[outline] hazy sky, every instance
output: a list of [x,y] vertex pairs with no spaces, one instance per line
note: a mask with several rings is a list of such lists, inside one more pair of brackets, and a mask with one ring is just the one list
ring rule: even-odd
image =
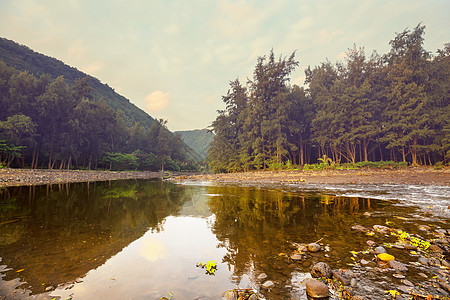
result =
[[291,83],[303,84],[304,70],[308,65],[315,66],[328,59],[333,63],[345,57],[345,52],[355,44],[364,47],[368,56],[374,50],[381,54],[389,52],[389,41],[406,28],[413,28],[421,22],[426,26],[425,49],[434,52],[450,40],[450,0],[329,0],[272,0],[268,1],[222,0],[41,0],[0,0],[0,36],[25,45],[40,53],[54,57],[91,75],[98,78],[154,117],[167,119],[169,130],[184,130],[208,127],[216,116],[216,110],[223,108],[221,96],[226,94],[230,81],[239,77],[243,83],[252,76],[257,57],[265,55],[273,48],[276,56],[288,56],[294,51],[300,64],[291,78]]

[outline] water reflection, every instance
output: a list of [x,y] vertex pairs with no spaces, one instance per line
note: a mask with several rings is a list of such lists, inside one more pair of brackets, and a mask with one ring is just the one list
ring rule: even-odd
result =
[[[397,227],[413,233],[417,228],[420,210],[411,206],[403,207],[394,202],[366,198],[335,196],[315,191],[302,192],[248,187],[222,186],[184,186],[158,181],[123,181],[12,188],[0,190],[0,264],[7,268],[0,266],[0,296],[26,282],[16,289],[28,295],[44,293],[45,287],[61,285],[55,291],[45,293],[49,298],[100,299],[158,299],[171,293],[177,299],[218,299],[228,288],[257,286],[259,274],[264,273],[277,285],[269,291],[260,291],[269,299],[302,298],[299,280],[315,261],[326,261],[334,268],[346,268],[351,261],[349,251],[365,249],[367,237],[350,231],[351,225],[360,224],[366,227],[391,221]],[[292,250],[292,242],[309,243],[319,240],[332,250],[325,252],[319,252],[300,262],[289,261],[286,257]],[[206,275],[204,270],[195,267],[196,263],[214,259],[219,263],[215,276]],[[364,217],[363,212],[371,212],[371,218]],[[433,220],[427,219],[427,224],[436,224]],[[393,219],[395,215],[409,218]]]
[[[0,193],[1,204],[0,231],[0,255],[4,264],[16,271],[22,270],[19,275],[34,293],[44,292],[45,287],[72,281],[83,276],[90,270],[98,267],[133,241],[140,237],[149,229],[154,232],[160,231],[165,217],[178,214],[182,204],[189,198],[181,192],[184,188],[174,185],[163,185],[155,181],[150,184],[134,181],[111,182],[22,187],[3,189]],[[19,273],[8,272],[5,280],[13,278]]]

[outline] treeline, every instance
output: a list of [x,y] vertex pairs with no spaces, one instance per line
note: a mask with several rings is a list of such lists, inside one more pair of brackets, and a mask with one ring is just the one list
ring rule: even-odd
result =
[[165,169],[177,170],[196,168],[193,163],[186,162],[186,153],[180,136],[171,134],[166,127],[166,121],[162,120],[155,121],[148,130],[137,121],[132,128],[126,127],[122,110],[115,111],[102,100],[94,100],[88,76],[77,81],[71,88],[62,76],[53,81],[49,75],[42,75],[38,78],[26,71],[20,72],[0,61],[0,164],[16,167],[47,168],[88,168],[156,170]]
[[226,105],[211,126],[215,136],[209,151],[210,166],[214,172],[231,172],[270,168],[275,166],[300,165],[316,162],[318,158],[330,157],[334,163],[389,160],[407,162],[413,165],[448,162],[450,158],[450,108],[449,104],[450,86],[450,43],[434,57],[423,48],[425,26],[419,25],[413,29],[401,32],[390,42],[391,48],[389,53],[380,56],[375,52],[367,58],[363,49],[355,46],[348,51],[344,62],[333,64],[327,61],[314,68],[308,67],[305,71],[305,87],[289,86],[290,75],[298,64],[294,56],[276,58],[272,50],[268,56],[259,57],[252,78],[244,85],[237,79],[231,82],[228,94],[222,97]]

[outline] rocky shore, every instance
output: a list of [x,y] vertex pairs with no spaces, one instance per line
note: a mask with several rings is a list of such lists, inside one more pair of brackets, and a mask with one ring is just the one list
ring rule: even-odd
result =
[[305,183],[344,184],[399,184],[422,185],[450,185],[450,168],[437,170],[429,167],[416,167],[418,168],[394,169],[368,169],[346,170],[303,171],[259,171],[240,173],[216,174],[207,174],[187,176],[179,176],[174,178],[175,180],[186,181],[207,181],[229,183],[264,184]]
[[132,179],[146,179],[161,178],[163,173],[157,172],[123,171],[105,171],[83,170],[48,170],[38,169],[34,170],[28,169],[0,169],[0,187],[5,186],[37,185],[48,184],[53,184],[73,182],[105,181],[111,180]]

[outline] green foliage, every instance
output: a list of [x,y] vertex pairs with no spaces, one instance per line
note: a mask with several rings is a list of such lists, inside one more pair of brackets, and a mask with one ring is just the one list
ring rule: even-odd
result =
[[401,230],[397,230],[399,231],[393,231],[392,234],[397,236],[402,242],[408,241],[413,245],[423,250],[427,250],[431,244],[427,241],[425,241],[419,238],[413,236],[408,233]]
[[133,170],[137,169],[138,165],[138,157],[132,154],[114,153],[112,153],[106,152],[104,157],[101,159],[100,164],[104,164],[106,168],[108,165],[110,170]]
[[[448,162],[450,158],[450,108],[448,104],[450,67],[450,43],[433,58],[423,47],[425,26],[419,25],[413,29],[401,32],[390,42],[391,51],[383,56],[374,53],[367,58],[363,48],[354,47],[348,51],[344,61],[334,65],[328,61],[316,67],[305,69],[307,89],[289,85],[289,76],[297,64],[293,54],[288,58],[276,59],[272,50],[269,55],[258,58],[252,78],[245,86],[237,80],[230,82],[230,89],[223,99],[227,109],[221,111],[211,126],[215,135],[209,151],[209,165],[214,172],[235,172],[259,169],[280,170],[289,165],[304,165],[304,170],[375,168],[398,168],[423,164],[430,165],[438,161]],[[317,159],[320,164],[310,164]]]
[[209,147],[214,138],[214,134],[206,129],[201,129],[199,130],[182,131],[174,132],[180,134],[182,139],[186,145],[193,149],[194,151],[200,155],[203,160],[207,157]]
[[91,88],[92,80],[87,77],[76,81],[73,87],[62,75],[54,80],[46,74],[38,78],[27,72],[20,72],[8,66],[0,60],[0,138],[2,142],[0,150],[0,160],[8,166],[21,167],[29,166],[33,168],[41,167],[54,168],[79,168],[90,169],[100,167],[117,170],[161,170],[166,162],[170,170],[180,170],[179,164],[186,161],[186,151],[190,151],[178,135],[170,133],[164,120],[154,121],[149,129],[138,122],[128,129],[125,122],[125,113],[120,110],[116,111],[108,105],[106,99],[95,99],[95,88]]
[[316,164],[306,164],[302,167],[304,171],[323,170],[330,170],[334,169],[341,170],[364,169],[364,168],[383,169],[398,169],[407,167],[407,163],[405,162],[384,161],[374,162],[366,162],[362,161],[364,162],[351,163],[333,164],[323,163],[323,162]]
[[[137,122],[141,123],[148,130],[154,121],[151,117],[142,110],[137,107],[127,99],[117,93],[110,87],[106,84],[101,83],[99,80],[63,63],[57,59],[40,54],[26,47],[4,38],[0,38],[0,59],[4,61],[7,65],[13,66],[20,71],[27,71],[36,76],[40,76],[43,74],[49,74],[51,79],[55,79],[60,76],[63,76],[68,84],[75,87],[75,92],[77,99],[85,98],[90,100],[103,98],[107,105],[116,111],[121,110],[124,114],[124,118],[127,125],[131,126]],[[76,85],[77,80],[82,79],[91,87],[89,88],[81,82]]]

